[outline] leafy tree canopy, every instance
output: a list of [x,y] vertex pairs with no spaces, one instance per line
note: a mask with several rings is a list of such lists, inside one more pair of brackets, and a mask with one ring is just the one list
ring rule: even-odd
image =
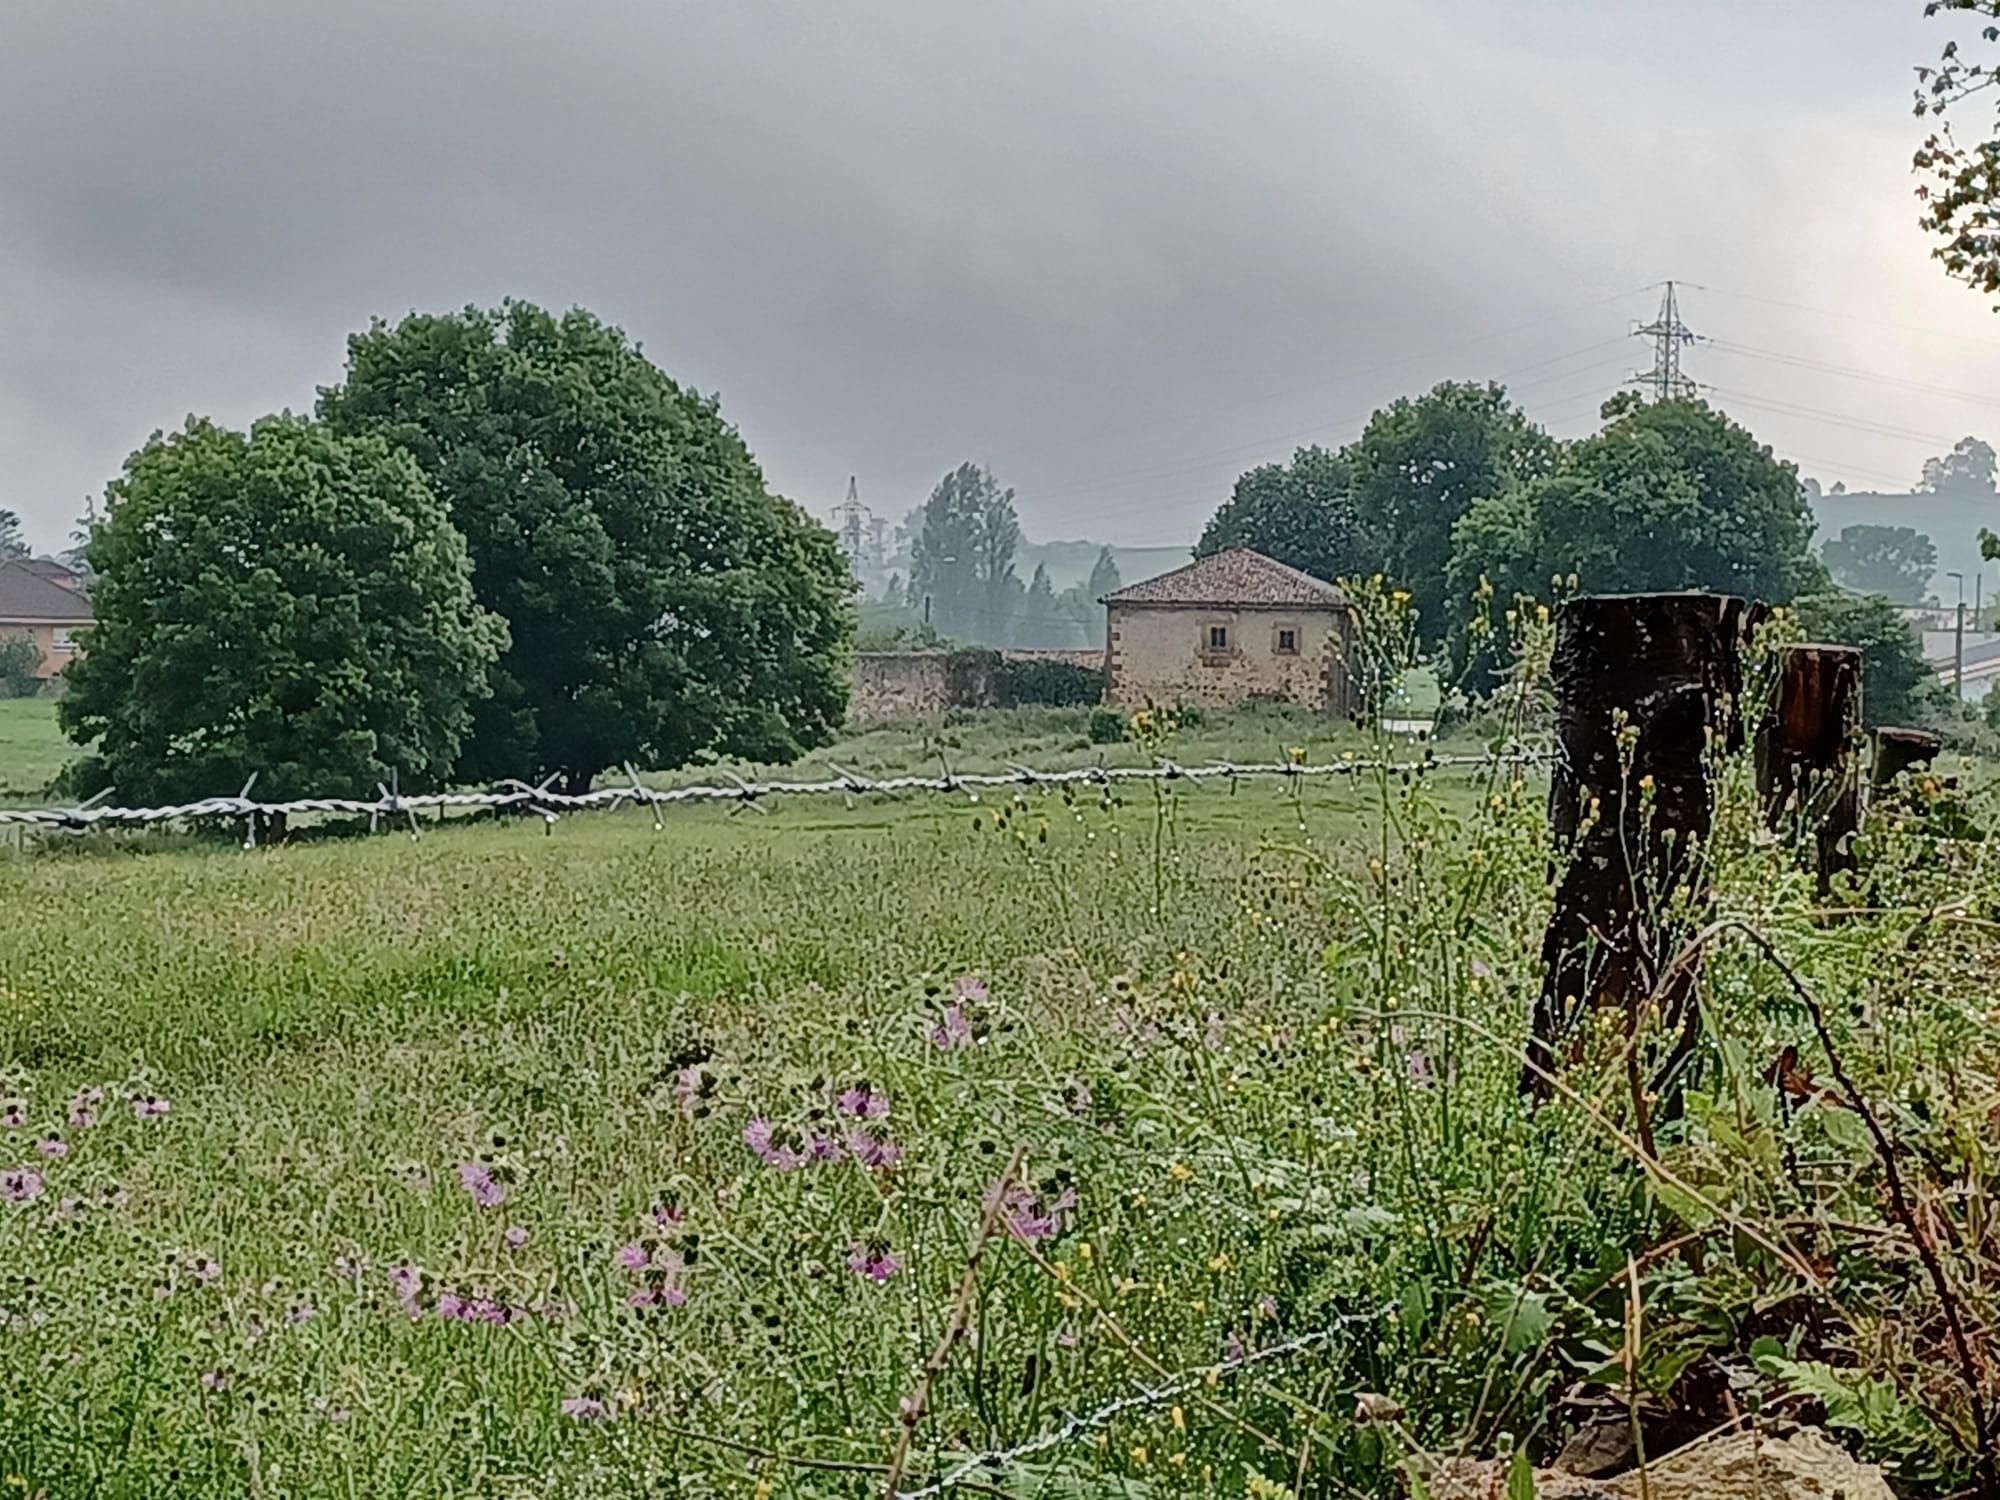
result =
[[1471,659],[1468,635],[1483,582],[1504,601],[1519,593],[1548,599],[1553,579],[1573,577],[1584,593],[1708,589],[1779,603],[1825,583],[1825,569],[1809,552],[1811,521],[1795,471],[1728,418],[1698,400],[1644,404],[1622,397],[1607,405],[1607,424],[1598,434],[1567,446],[1556,471],[1478,501],[1456,526],[1448,582],[1455,609],[1453,664],[1463,672]]
[[465,544],[409,458],[378,439],[343,437],[312,421],[288,416],[265,419],[244,435],[198,420],[141,448],[108,489],[109,511],[88,546],[97,575],[90,649],[70,666],[58,718],[71,737],[95,748],[77,775],[82,789],[112,785],[132,800],[174,800],[233,792],[255,772],[260,794],[275,797],[368,792],[395,774],[405,786],[435,785],[448,775],[506,628],[474,602]]
[[681,389],[618,331],[579,309],[558,317],[522,301],[498,308],[380,322],[351,338],[345,382],[321,393],[321,413],[341,432],[379,434],[415,457],[469,542],[479,600],[508,621],[513,633],[460,764],[465,777],[487,780],[562,772],[566,786],[584,787],[598,770],[625,762],[672,767],[709,751],[783,761],[828,738],[846,710],[845,658],[854,632],[851,574],[830,532],[767,490],[761,471],[712,398]]
[[1265,464],[1240,475],[1231,496],[1209,521],[1194,551],[1200,557],[1236,548],[1249,548],[1328,581],[1359,572],[1377,570],[1377,553],[1362,542],[1352,499],[1352,466],[1344,454],[1313,446],[1298,449],[1289,465]]
[[1858,592],[1880,594],[1897,603],[1913,604],[1923,601],[1937,566],[1937,549],[1928,536],[1909,527],[1858,524],[1844,527],[1838,536],[1823,543],[1822,557],[1834,580]]
[[41,685],[38,672],[42,662],[42,653],[35,639],[28,635],[0,634],[0,697],[28,697],[38,693]]
[[1094,605],[1109,594],[1118,591],[1123,585],[1120,569],[1109,545],[1100,549],[1084,587],[1085,597]]
[[1422,638],[1431,645],[1442,639],[1448,622],[1446,572],[1453,553],[1453,528],[1478,500],[1495,498],[1554,470],[1560,446],[1525,416],[1496,384],[1444,383],[1422,397],[1400,399],[1375,414],[1358,440],[1342,453],[1351,473],[1350,497],[1358,526],[1381,550],[1379,569],[1411,594]]
[[0,509],[0,562],[26,558],[32,555],[23,533],[18,514],[10,509]]
[[1989,499],[1995,496],[1996,456],[1993,446],[1969,435],[1956,443],[1949,454],[1926,460],[1918,487],[1919,492],[1962,498]]
[[989,471],[968,461],[943,477],[917,515],[912,550],[911,594],[920,603],[927,596],[931,602],[931,623],[940,633],[956,639],[991,644],[1006,644],[1025,592],[1015,569],[1015,555],[1021,536],[1012,489],[1003,489]]
[[[1991,116],[1972,140],[1962,142],[1944,116],[1972,96],[1990,91],[1996,65],[1982,56],[1968,56],[1956,38],[1943,44],[1938,65],[1917,68],[1916,114],[1934,120],[1932,132],[1916,152],[1913,165],[1924,178],[1916,190],[1921,206],[1919,225],[1934,237],[1933,253],[1948,275],[1990,295],[2000,294],[2000,159],[2000,145]],[[2000,18],[2000,0],[1927,0],[1925,16],[1967,15],[1992,21]],[[1979,38],[1989,47],[2000,40],[2000,25],[1983,26]]]

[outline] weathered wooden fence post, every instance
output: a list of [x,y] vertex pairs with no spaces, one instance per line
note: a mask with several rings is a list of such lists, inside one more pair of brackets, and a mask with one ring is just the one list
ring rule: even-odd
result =
[[1853,842],[1859,830],[1861,804],[1858,748],[1862,711],[1862,653],[1855,647],[1806,643],[1783,649],[1776,693],[1759,726],[1755,747],[1756,780],[1767,824],[1772,830],[1811,831],[1815,837],[1817,885],[1822,899],[1830,893],[1833,874],[1856,869]]
[[1943,748],[1941,737],[1933,732],[1910,728],[1884,727],[1875,732],[1873,761],[1870,781],[1873,788],[1887,787],[1903,771],[1929,767]]
[[[1699,897],[1715,808],[1709,756],[1742,746],[1743,641],[1750,611],[1742,598],[1698,593],[1579,597],[1562,608],[1553,659],[1557,704],[1557,751],[1549,814],[1559,858],[1566,859],[1543,947],[1544,981],[1533,1019],[1522,1086],[1545,1098],[1561,1046],[1584,1014],[1600,1006],[1622,1006],[1632,1027],[1683,937],[1673,907]],[[1682,976],[1663,997],[1661,1024],[1693,1033],[1692,974]]]

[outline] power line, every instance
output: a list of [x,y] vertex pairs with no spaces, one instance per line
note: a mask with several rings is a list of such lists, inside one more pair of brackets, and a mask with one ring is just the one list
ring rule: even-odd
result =
[[1900,332],[2000,347],[2000,340],[1963,332],[1935,329],[1833,309],[1818,307],[1803,303],[1720,288],[1698,283],[1682,282],[1682,286],[1709,294],[1803,312],[1845,321],[1885,328]]
[[1798,403],[1760,396],[1713,385],[1701,387],[1733,401],[1780,415],[1787,415],[1877,436],[1917,443],[1950,445],[1954,440],[1934,433],[1927,433],[1861,418],[1855,418]]
[[1703,339],[1704,344],[1720,352],[1883,386],[1916,394],[1936,396],[1992,407],[2000,407],[2000,397],[1877,372],[1718,338]]

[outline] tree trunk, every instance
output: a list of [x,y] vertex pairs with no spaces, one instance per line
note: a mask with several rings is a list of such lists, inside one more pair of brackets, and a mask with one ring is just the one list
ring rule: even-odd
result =
[[1789,647],[1782,653],[1778,690],[1758,729],[1755,754],[1757,785],[1768,827],[1797,836],[1810,832],[1815,842],[1815,866],[1820,897],[1829,895],[1834,873],[1855,870],[1853,844],[1860,821],[1859,744],[1862,707],[1862,654],[1856,647],[1814,644]]
[[[1709,751],[1741,749],[1742,644],[1750,610],[1741,598],[1694,593],[1582,597],[1563,607],[1554,654],[1558,748],[1549,812],[1558,858],[1566,861],[1543,946],[1544,984],[1535,1009],[1522,1086],[1546,1098],[1560,1049],[1587,1011],[1620,1006],[1632,1030],[1644,1019],[1641,1011],[1684,938],[1691,907],[1705,891],[1705,849],[1715,810]],[[1664,1029],[1687,1028],[1667,1072],[1693,1050],[1692,971],[1678,976],[1661,997]]]
[[1920,729],[1884,727],[1875,732],[1871,787],[1878,789],[1885,787],[1904,771],[1928,768],[1942,749],[1941,736]]

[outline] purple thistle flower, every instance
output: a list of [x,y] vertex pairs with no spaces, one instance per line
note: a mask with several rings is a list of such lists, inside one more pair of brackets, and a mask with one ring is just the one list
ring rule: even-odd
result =
[[746,1126],[742,1137],[745,1143],[762,1162],[778,1170],[789,1171],[805,1165],[806,1158],[792,1145],[776,1141],[771,1123],[765,1117],[757,1117]]
[[945,1051],[956,1050],[973,1045],[974,1038],[969,1018],[963,1005],[955,1001],[944,1006],[942,1024],[932,1032],[931,1037],[934,1047]]
[[650,1262],[650,1255],[645,1246],[636,1242],[625,1244],[618,1251],[615,1258],[618,1265],[624,1270],[636,1272],[646,1270]]
[[68,1143],[54,1136],[39,1141],[37,1150],[46,1159],[57,1160],[67,1157],[70,1151]]
[[576,1397],[563,1400],[560,1404],[561,1415],[579,1421],[604,1421],[609,1419],[610,1412],[604,1403],[594,1398],[586,1397]]
[[15,1203],[31,1202],[41,1197],[45,1189],[45,1183],[40,1173],[31,1168],[24,1167],[0,1173],[0,1197]]
[[505,1184],[499,1181],[485,1165],[478,1163],[463,1163],[458,1169],[460,1181],[477,1206],[483,1209],[496,1207],[505,1199],[507,1191]]
[[655,1206],[651,1213],[654,1222],[664,1228],[675,1228],[683,1222],[685,1215],[683,1209],[675,1202],[667,1201]]
[[885,1137],[863,1130],[854,1130],[847,1138],[847,1150],[861,1165],[872,1168],[889,1168],[899,1164],[904,1154],[901,1146]]
[[1012,1237],[1021,1242],[1029,1243],[1052,1238],[1063,1230],[1063,1215],[1077,1203],[1073,1189],[1064,1188],[1055,1198],[1044,1203],[1033,1190],[1023,1185],[1004,1186],[997,1184],[986,1194],[985,1205],[988,1209],[997,1209],[1001,1222]]
[[142,1120],[162,1117],[169,1113],[172,1107],[170,1101],[156,1096],[135,1096],[130,1103],[135,1117]]
[[104,1097],[103,1088],[94,1086],[79,1091],[71,1100],[68,1110],[69,1125],[74,1129],[88,1129],[96,1124]]
[[423,1273],[417,1265],[407,1263],[393,1268],[388,1275],[396,1299],[403,1309],[413,1318],[420,1316],[421,1311],[417,1301],[423,1285]]
[[18,1101],[10,1101],[3,1106],[0,1106],[0,1126],[9,1129],[20,1129],[26,1124],[26,1106]]
[[955,981],[954,990],[955,997],[960,1001],[972,1004],[984,1003],[988,998],[989,992],[986,983],[982,980],[970,976],[962,977]]
[[529,1242],[530,1232],[524,1227],[518,1225],[507,1228],[502,1235],[502,1242],[508,1250],[518,1250],[524,1248]]
[[864,1082],[847,1089],[838,1096],[837,1105],[844,1114],[861,1119],[879,1119],[887,1116],[890,1106],[886,1096],[874,1093],[868,1084]]
[[459,1321],[465,1312],[466,1304],[456,1293],[446,1292],[439,1295],[434,1304],[434,1310],[438,1317],[447,1321]]
[[886,1242],[876,1239],[855,1247],[847,1261],[848,1268],[856,1274],[880,1284],[884,1283],[902,1268],[903,1262],[888,1249]]
[[842,1148],[838,1140],[830,1136],[824,1137],[814,1133],[808,1136],[808,1150],[811,1160],[818,1163],[835,1162],[841,1160],[843,1153]]

